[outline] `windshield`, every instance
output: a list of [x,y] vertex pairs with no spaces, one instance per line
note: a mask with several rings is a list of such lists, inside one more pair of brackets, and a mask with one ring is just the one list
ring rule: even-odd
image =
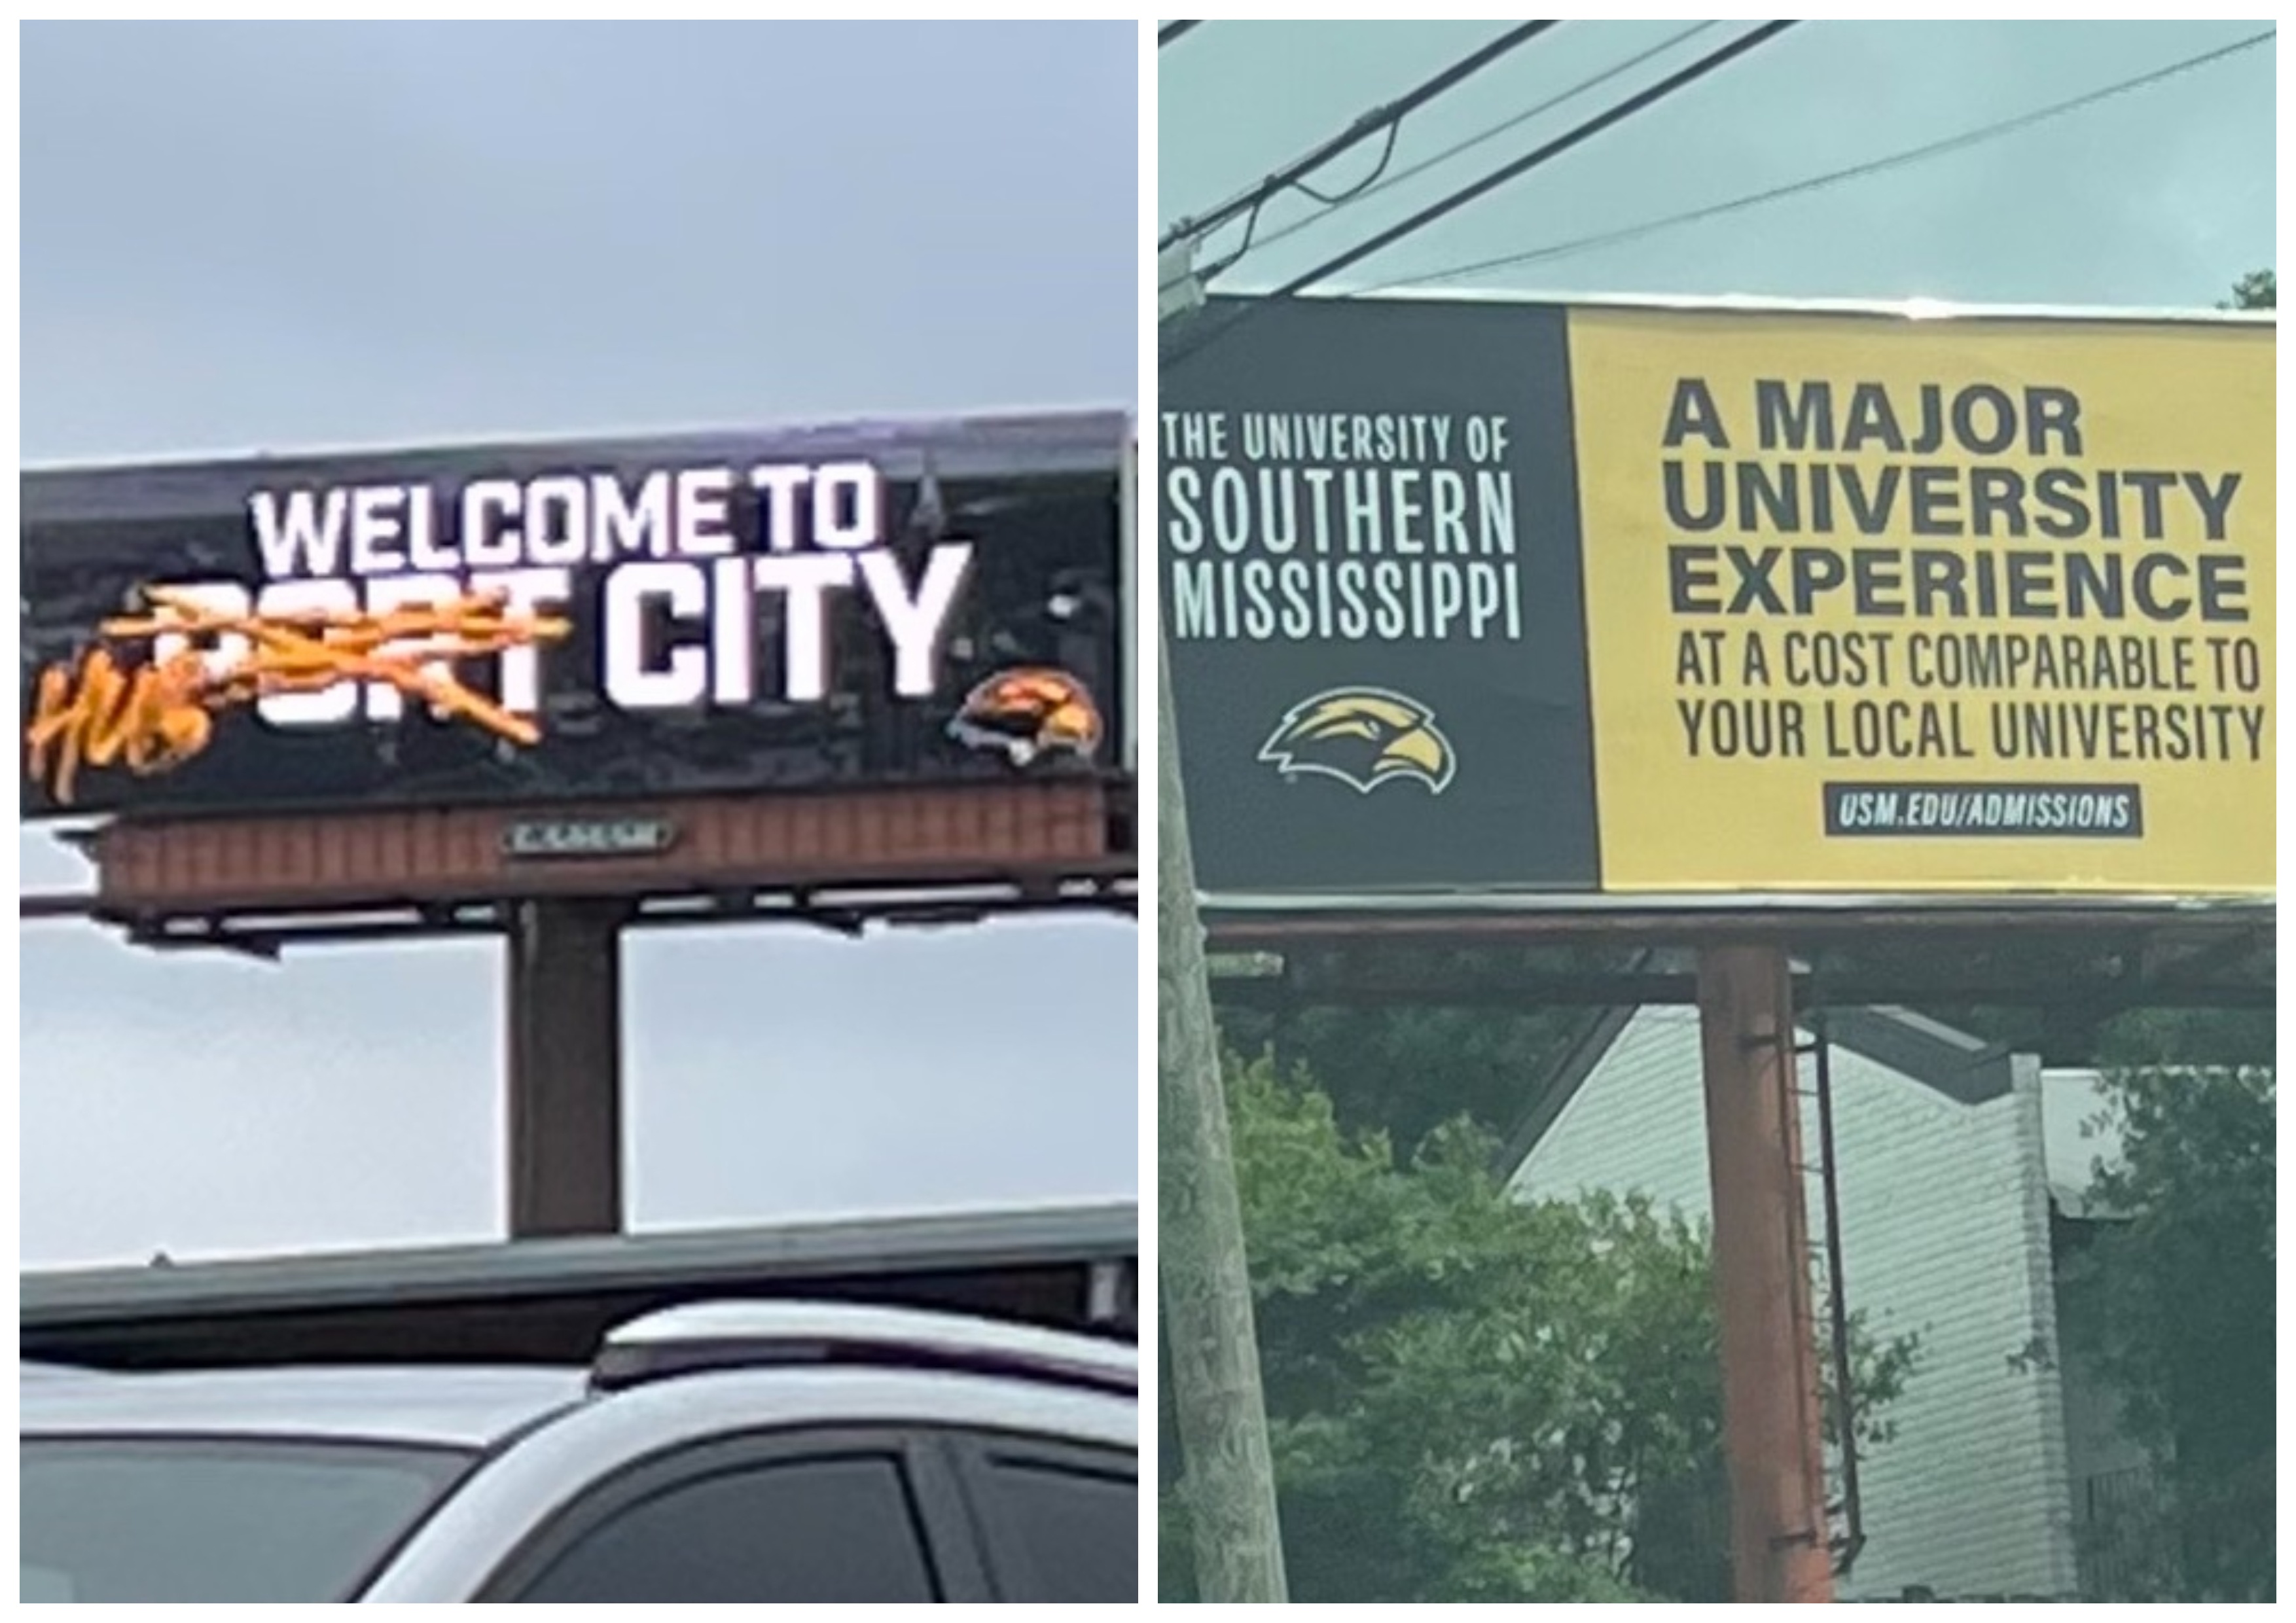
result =
[[346,1601],[403,1536],[445,1495],[474,1457],[460,1450],[300,1439],[27,1439],[20,1454],[22,1602],[280,1603]]

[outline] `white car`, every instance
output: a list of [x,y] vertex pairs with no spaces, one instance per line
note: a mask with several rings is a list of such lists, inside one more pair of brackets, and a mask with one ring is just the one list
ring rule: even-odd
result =
[[681,1306],[619,1327],[587,1370],[507,1366],[314,1367],[109,1374],[27,1365],[20,1386],[22,1602],[1136,1602],[1137,1348],[1127,1343],[931,1313],[750,1301]]

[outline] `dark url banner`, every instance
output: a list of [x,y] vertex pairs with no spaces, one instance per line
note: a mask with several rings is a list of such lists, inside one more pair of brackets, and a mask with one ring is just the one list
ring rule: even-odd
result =
[[2138,839],[2144,833],[2142,790],[2131,784],[1897,783],[1829,783],[1823,788],[1825,832],[1829,837],[1941,837],[1985,838],[2013,837]]

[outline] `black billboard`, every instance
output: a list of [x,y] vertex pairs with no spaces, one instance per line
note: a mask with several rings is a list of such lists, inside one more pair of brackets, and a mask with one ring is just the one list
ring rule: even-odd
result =
[[1122,414],[1078,414],[26,473],[21,518],[24,816],[159,815],[566,800],[935,783],[1114,769],[1121,758],[1128,628],[1120,504],[1131,427]]
[[1361,891],[1492,886],[1591,889],[1598,871],[1565,312],[1425,302],[1399,310],[1345,300],[1216,300],[1183,327],[1160,373],[1158,528],[1163,612],[1198,880],[1210,891]]

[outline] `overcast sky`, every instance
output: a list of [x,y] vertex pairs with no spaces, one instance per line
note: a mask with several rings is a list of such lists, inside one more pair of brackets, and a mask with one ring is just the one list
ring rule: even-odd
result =
[[[31,463],[664,429],[1134,401],[1137,356],[1136,32],[1122,25],[28,26],[21,36],[22,455]],[[224,957],[141,955],[78,926],[22,930],[21,1254],[28,1266],[491,1237],[501,1225],[499,950],[489,944],[321,949],[272,968]],[[848,941],[754,930],[637,937],[628,957],[633,1223],[641,1227],[1131,1194],[1136,1187],[1136,931],[1115,922],[1013,925]],[[81,866],[39,832],[20,839],[28,889],[81,883]],[[1061,992],[1021,1019],[1002,988],[1051,969]]]
[[[1549,291],[1890,298],[2194,307],[2215,302],[2238,275],[2274,262],[2275,45],[2271,43],[1994,142],[1844,184],[1606,248],[1441,284]],[[1340,285],[1368,286],[1577,240],[1890,156],[2147,73],[2264,30],[2269,23],[1808,23],[1356,268]],[[1160,53],[1159,214],[1166,221],[1199,214],[1503,31],[1495,23],[1210,24]],[[1300,274],[1710,51],[1750,25],[1726,22],[1534,120],[1250,256],[1221,286],[1245,291]],[[1693,26],[1686,22],[1568,23],[1533,41],[1408,119],[1390,172],[1400,171]],[[1379,144],[1368,143],[1316,177],[1327,194],[1372,171]],[[1263,240],[1317,209],[1297,196],[1269,210]],[[1216,255],[1239,241],[1234,228],[1213,242]]]

